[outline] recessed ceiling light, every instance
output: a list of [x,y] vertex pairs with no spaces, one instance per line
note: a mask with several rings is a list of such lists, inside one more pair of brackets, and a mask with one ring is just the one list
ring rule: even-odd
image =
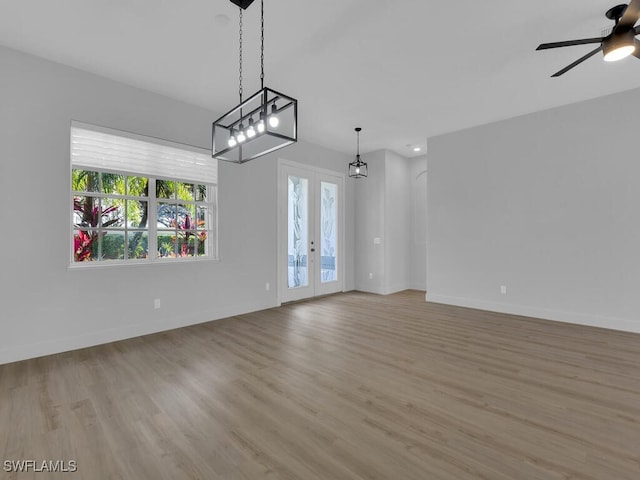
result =
[[421,151],[421,147],[417,147],[417,146],[413,148],[414,153],[415,152],[419,152]]

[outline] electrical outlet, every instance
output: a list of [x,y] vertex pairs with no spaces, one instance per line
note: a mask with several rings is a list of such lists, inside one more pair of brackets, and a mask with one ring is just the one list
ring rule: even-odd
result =
[[505,285],[501,285],[500,288],[500,293],[504,295],[508,294],[507,293],[507,286]]
[[159,298],[155,298],[157,299],[154,299],[154,309],[160,309],[161,307],[161,300]]

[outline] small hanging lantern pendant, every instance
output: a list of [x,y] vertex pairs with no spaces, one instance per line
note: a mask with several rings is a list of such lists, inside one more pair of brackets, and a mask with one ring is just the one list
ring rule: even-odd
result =
[[356,178],[368,177],[368,167],[367,163],[363,162],[359,153],[359,134],[362,129],[358,126],[355,130],[357,134],[357,150],[356,161],[349,163],[349,177]]

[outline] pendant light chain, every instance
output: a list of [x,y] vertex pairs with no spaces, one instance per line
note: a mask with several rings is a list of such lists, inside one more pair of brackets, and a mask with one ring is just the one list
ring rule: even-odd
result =
[[261,73],[260,77],[261,81],[261,88],[264,89],[264,76],[265,78],[264,71],[264,0],[261,0]]
[[243,12],[242,8],[239,8],[239,92],[240,104],[243,100],[243,83],[242,85],[243,79]]

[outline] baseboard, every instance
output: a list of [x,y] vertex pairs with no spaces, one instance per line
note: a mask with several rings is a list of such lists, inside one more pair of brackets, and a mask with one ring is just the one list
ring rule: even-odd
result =
[[0,349],[0,365],[33,358],[80,349],[174,329],[249,313],[275,307],[274,303],[264,304],[256,304],[249,305],[237,305],[209,311],[195,313],[185,317],[160,320],[149,323],[128,325],[120,328],[102,330],[71,337],[58,338],[36,343],[14,346]]
[[381,295],[385,295],[386,293],[384,287],[380,287],[374,286],[376,287],[368,286],[356,286],[355,290],[357,291],[376,294]]
[[409,285],[404,283],[403,284],[399,284],[391,285],[387,286],[384,291],[387,295],[403,291],[410,289]]
[[485,301],[485,300],[451,296],[434,293],[426,293],[426,302],[451,305],[472,308],[483,310],[530,317],[596,327],[629,332],[640,333],[640,322],[622,318],[612,317],[606,317],[575,312],[519,305]]

